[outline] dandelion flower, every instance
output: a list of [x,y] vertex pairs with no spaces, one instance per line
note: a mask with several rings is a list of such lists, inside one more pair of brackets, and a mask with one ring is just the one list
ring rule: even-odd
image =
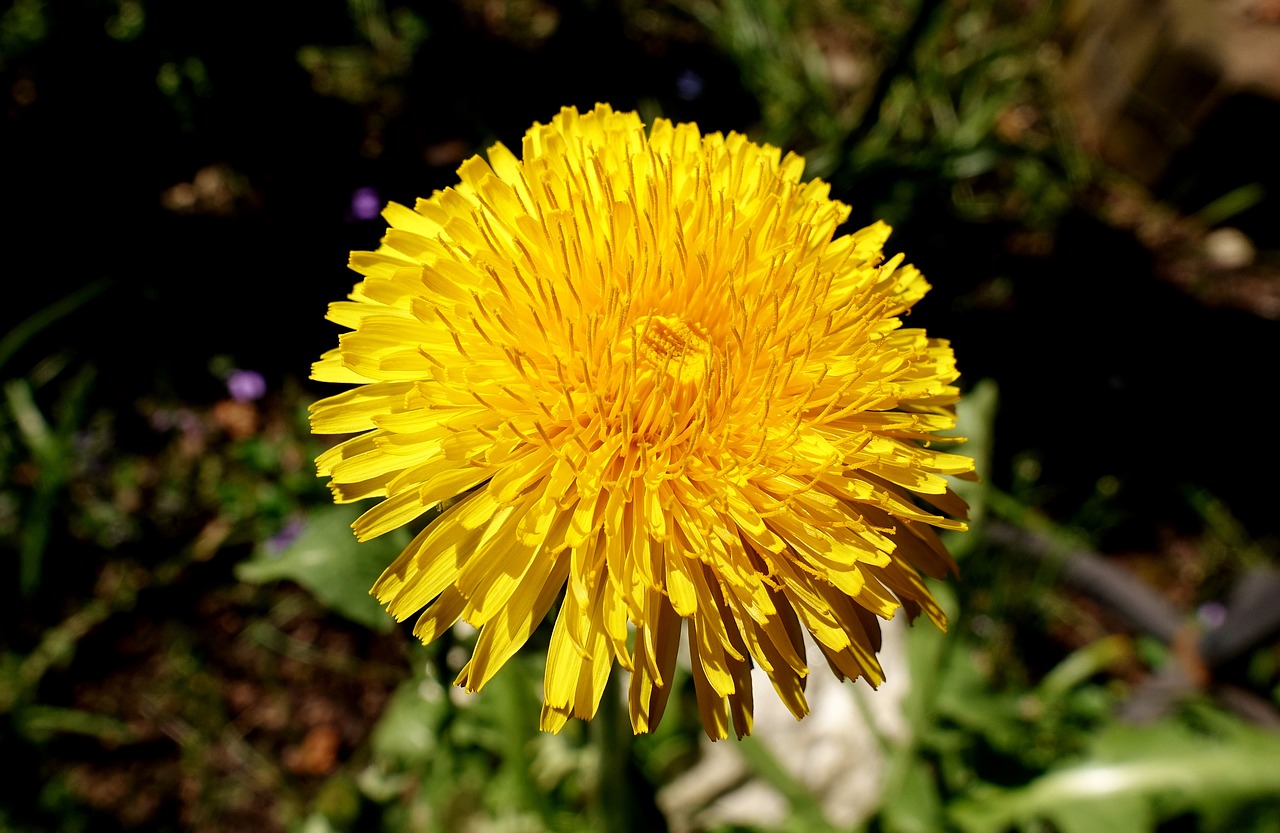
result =
[[592,718],[615,663],[630,671],[629,714],[636,733],[655,729],[670,695],[681,638],[686,640],[702,723],[712,739],[751,732],[753,664],[758,664],[795,717],[805,716],[806,630],[835,675],[881,683],[879,618],[924,613],[941,628],[946,620],[920,575],[940,577],[955,568],[934,529],[963,529],[964,506],[943,476],[969,473],[972,460],[929,447],[936,433],[953,427],[957,372],[949,345],[899,321],[929,288],[917,270],[881,253],[890,230],[883,223],[835,237],[849,211],[821,181],[801,182],[803,159],[733,133],[701,135],[696,125],[657,119],[648,132],[637,115],[600,105],[585,114],[571,108],[527,131],[519,158],[500,143],[459,167],[460,183],[408,208],[392,202],[383,214],[390,227],[377,252],[353,252],[350,265],[365,278],[327,316],[350,330],[314,366],[313,379],[356,386],[311,407],[314,432],[357,434],[326,451],[317,462],[339,502],[383,498],[353,524],[360,540],[382,535],[444,505],[371,590],[398,621],[419,613],[414,633],[427,643],[462,619],[480,630],[457,684],[480,690],[556,608],[545,668],[542,727],[557,732],[570,717]]

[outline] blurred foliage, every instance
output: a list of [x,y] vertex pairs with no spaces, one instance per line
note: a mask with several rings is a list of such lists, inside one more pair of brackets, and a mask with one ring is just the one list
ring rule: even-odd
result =
[[[1079,146],[1063,112],[1059,3],[1018,0],[665,0],[466,0],[421,4],[361,0],[293,8],[277,19],[249,5],[177,7],[137,0],[69,3],[16,0],[0,12],[0,74],[7,97],[2,145],[26,220],[16,235],[14,274],[42,275],[64,242],[68,194],[105,195],[77,242],[87,251],[66,283],[39,281],[8,310],[0,344],[0,549],[10,565],[0,612],[0,750],[22,765],[0,791],[0,831],[216,830],[368,831],[835,830],[807,785],[756,740],[741,745],[747,778],[787,807],[783,823],[742,828],[663,814],[663,795],[705,756],[689,679],[680,676],[660,732],[632,739],[618,697],[606,696],[599,719],[552,736],[536,731],[545,632],[477,697],[450,686],[475,636],[462,627],[423,649],[366,592],[408,533],[358,545],[346,528],[362,507],[333,506],[311,463],[324,441],[307,434],[305,363],[328,344],[307,327],[346,284],[340,253],[371,245],[380,227],[356,211],[354,193],[404,200],[448,183],[458,161],[496,138],[513,145],[528,122],[599,99],[751,135],[803,154],[863,221],[879,216],[900,227],[952,317],[931,331],[955,333],[968,385],[959,427],[984,479],[955,485],[972,506],[972,532],[947,537],[964,573],[936,590],[953,623],[950,634],[915,627],[907,640],[907,737],[885,737],[882,793],[859,826],[884,833],[1280,831],[1280,654],[1267,631],[1213,668],[1194,649],[1199,634],[1230,634],[1276,558],[1270,496],[1239,478],[1241,447],[1219,453],[1197,438],[1246,417],[1223,401],[1257,386],[1248,348],[1230,341],[1255,319],[1219,318],[1185,354],[1153,358],[1201,331],[1220,272],[1204,271],[1205,230],[1274,203],[1262,184],[1231,184],[1197,206],[1164,205],[1124,183]],[[1171,641],[1137,631],[1118,611],[1065,580],[1068,551],[1105,553],[1165,599],[1181,630]],[[1184,370],[1205,346],[1222,347],[1212,397],[1182,392]],[[1046,552],[1010,551],[989,534],[1001,524],[1034,533]],[[85,153],[57,159],[44,143],[91,124]],[[262,371],[264,395],[238,397],[229,380],[240,369]],[[1080,339],[1043,349],[1059,317]],[[1165,268],[1185,296],[1145,279]],[[1232,304],[1260,317],[1265,297]],[[1115,448],[1148,454],[1124,468]],[[186,286],[204,291],[193,315]],[[1103,270],[1119,236],[1119,265]]]
[[682,5],[713,33],[717,41],[742,67],[744,85],[760,101],[764,140],[805,154],[810,175],[832,178],[840,186],[855,191],[866,178],[891,173],[897,182],[887,202],[876,205],[872,213],[894,225],[909,218],[920,191],[940,178],[949,184],[956,209],[967,220],[1016,219],[1032,229],[1045,229],[1071,207],[1073,196],[1090,181],[1089,161],[1074,147],[1055,98],[1056,49],[1049,40],[1059,19],[1055,4],[1002,2],[831,3],[682,0]]

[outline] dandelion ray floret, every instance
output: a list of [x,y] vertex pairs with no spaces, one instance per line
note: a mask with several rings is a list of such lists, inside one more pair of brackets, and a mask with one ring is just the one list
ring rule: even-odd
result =
[[965,505],[948,486],[947,475],[969,476],[972,460],[934,447],[954,424],[957,373],[950,345],[900,321],[929,288],[918,270],[882,253],[890,229],[883,224],[836,236],[849,211],[821,181],[802,182],[803,159],[737,135],[701,134],[695,125],[656,120],[648,132],[637,115],[600,105],[585,114],[570,108],[526,133],[519,158],[501,144],[461,165],[459,183],[409,208],[392,203],[383,214],[390,227],[378,251],[352,253],[350,266],[363,276],[347,300],[331,304],[328,318],[350,330],[314,366],[313,379],[355,386],[312,405],[314,432],[355,435],[322,453],[317,464],[339,503],[380,498],[353,526],[364,541],[444,507],[379,579],[372,591],[398,621],[417,615],[415,634],[428,643],[460,620],[479,628],[474,651],[456,682],[474,691],[490,680],[555,608],[544,680],[543,729],[557,731],[570,717],[591,718],[615,663],[630,671],[630,719],[637,733],[655,729],[669,697],[681,638],[686,638],[702,722],[713,739],[751,731],[753,665],[765,671],[782,701],[798,717],[805,715],[806,632],[836,675],[881,683],[879,622],[901,609],[946,624],[921,574],[939,578],[956,568],[934,530],[964,528]]

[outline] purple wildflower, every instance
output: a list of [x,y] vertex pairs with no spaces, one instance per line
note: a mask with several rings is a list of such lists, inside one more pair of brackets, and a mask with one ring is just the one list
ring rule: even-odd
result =
[[259,399],[266,393],[267,388],[265,379],[259,372],[252,370],[242,370],[233,370],[228,376],[226,382],[227,389],[232,398],[239,402],[247,402]]
[[381,200],[376,190],[371,187],[360,187],[353,192],[351,202],[351,213],[354,218],[360,220],[370,220],[376,218],[379,214],[381,206]]
[[297,539],[306,527],[306,519],[301,515],[296,514],[289,517],[277,533],[269,538],[266,543],[268,551],[273,555],[278,555]]

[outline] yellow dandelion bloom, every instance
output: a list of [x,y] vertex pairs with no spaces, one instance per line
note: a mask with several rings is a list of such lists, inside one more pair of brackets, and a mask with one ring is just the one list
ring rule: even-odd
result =
[[557,732],[570,717],[592,718],[615,662],[630,671],[629,712],[636,733],[655,729],[667,704],[683,630],[703,725],[712,739],[751,731],[753,663],[766,671],[779,697],[798,718],[805,714],[806,630],[835,674],[880,684],[878,618],[923,612],[941,628],[945,618],[919,574],[940,577],[955,567],[933,528],[962,529],[965,508],[943,476],[969,473],[972,460],[929,447],[936,432],[953,428],[956,372],[951,347],[898,320],[929,288],[917,270],[881,253],[890,229],[882,223],[836,238],[848,211],[821,181],[801,182],[802,157],[659,118],[648,132],[637,115],[599,106],[583,115],[571,107],[525,134],[520,158],[500,143],[459,167],[460,183],[408,208],[392,203],[383,214],[390,227],[378,251],[353,253],[350,266],[365,278],[327,316],[350,330],[314,366],[313,379],[357,386],[312,406],[314,432],[358,434],[324,452],[317,463],[339,502],[383,498],[353,525],[364,541],[445,505],[371,590],[399,621],[421,611],[414,633],[427,643],[460,620],[479,628],[473,654],[455,681],[472,691],[482,689],[560,601],[546,659],[542,727]]

